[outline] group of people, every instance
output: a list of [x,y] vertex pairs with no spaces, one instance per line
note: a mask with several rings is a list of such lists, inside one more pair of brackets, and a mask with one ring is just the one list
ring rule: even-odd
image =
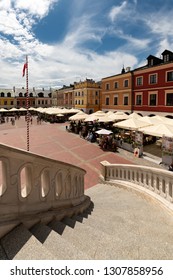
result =
[[104,135],[99,138],[99,146],[104,150],[109,150],[113,152],[116,152],[118,148],[116,139],[114,138],[113,134],[109,134],[111,135]]
[[5,116],[3,115],[0,116],[0,124],[6,123],[10,123],[8,122],[10,121],[12,125],[15,125],[16,118],[17,119],[21,118],[20,117],[20,115],[15,114],[11,116],[9,115]]
[[91,122],[87,123],[79,122],[70,122],[69,126],[66,126],[66,130],[70,131],[68,132],[73,132],[80,135],[81,138],[83,138],[88,141],[93,142],[91,143],[97,142],[101,149],[105,150],[109,150],[115,152],[117,151],[117,142],[115,138],[113,133],[109,135],[99,135],[97,132],[98,130],[102,128],[111,129],[110,127],[106,126],[102,123],[102,124],[97,123],[99,122]]

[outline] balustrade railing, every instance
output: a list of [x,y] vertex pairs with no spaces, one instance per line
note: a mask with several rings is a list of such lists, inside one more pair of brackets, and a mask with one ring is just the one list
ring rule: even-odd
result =
[[136,189],[144,191],[153,196],[165,204],[169,208],[173,210],[173,173],[169,171],[160,169],[137,165],[111,164],[106,161],[101,162],[101,166],[102,164],[101,180],[107,182],[121,182],[132,187],[131,182]]
[[9,222],[13,228],[17,221],[21,222],[27,218],[31,220],[39,216],[43,219],[51,213],[55,216],[61,213],[62,217],[71,213],[81,212],[90,205],[90,198],[84,195],[84,176],[86,172],[85,170],[73,165],[51,159],[28,152],[0,144],[0,238],[2,235],[1,231],[6,231],[5,227],[10,228],[8,226]]

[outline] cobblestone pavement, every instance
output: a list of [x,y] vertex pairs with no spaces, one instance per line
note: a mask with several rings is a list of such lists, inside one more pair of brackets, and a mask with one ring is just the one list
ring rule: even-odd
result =
[[[130,164],[136,164],[143,165],[160,168],[166,168],[158,164],[162,159],[147,156],[144,158],[137,158],[131,153],[124,150],[120,149],[115,153],[107,151],[102,151],[99,146],[95,143],[91,143],[81,138],[76,134],[67,132],[65,128],[66,124],[62,123],[58,124],[52,124],[43,122],[41,125],[37,125],[36,118],[34,118],[32,126],[30,123],[30,151],[32,152],[58,160],[74,164],[85,169],[87,173],[85,177],[85,189],[89,188],[97,184],[100,173],[101,168],[100,161],[106,160],[111,163]],[[0,142],[11,146],[26,150],[27,145],[26,144],[27,135],[26,134],[26,123],[24,117],[19,118],[21,119],[16,120],[14,127],[11,123],[0,124]]]

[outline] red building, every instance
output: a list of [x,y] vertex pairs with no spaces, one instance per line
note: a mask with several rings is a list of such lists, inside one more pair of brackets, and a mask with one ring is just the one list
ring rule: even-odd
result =
[[157,114],[165,116],[173,116],[173,54],[170,50],[165,50],[162,54],[162,59],[156,57],[151,55],[147,59],[147,65],[133,70],[132,78],[133,80],[132,85],[133,83],[133,91],[132,106],[134,111],[143,115]]

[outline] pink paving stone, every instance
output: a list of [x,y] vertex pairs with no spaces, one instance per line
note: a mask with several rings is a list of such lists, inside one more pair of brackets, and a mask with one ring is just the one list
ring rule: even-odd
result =
[[80,165],[81,159],[77,158],[74,154],[72,154],[68,151],[64,151],[62,152],[55,152],[52,154],[50,154],[50,157],[53,159],[61,161],[75,165],[80,167]]

